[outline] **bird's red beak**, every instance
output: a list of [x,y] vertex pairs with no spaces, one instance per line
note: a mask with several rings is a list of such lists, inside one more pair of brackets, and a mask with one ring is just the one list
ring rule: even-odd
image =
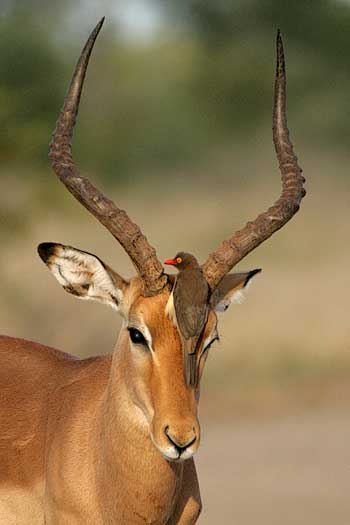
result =
[[177,264],[176,259],[166,259],[164,262],[164,264],[169,265],[175,265]]

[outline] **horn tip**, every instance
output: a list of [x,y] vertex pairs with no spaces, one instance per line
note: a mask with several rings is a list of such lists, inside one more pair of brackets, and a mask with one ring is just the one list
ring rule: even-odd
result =
[[103,16],[98,22],[94,28],[90,36],[93,40],[95,40],[101,29],[103,25],[105,20],[105,16]]
[[98,22],[96,27],[101,28],[105,20],[105,16],[104,16],[98,21],[100,22]]

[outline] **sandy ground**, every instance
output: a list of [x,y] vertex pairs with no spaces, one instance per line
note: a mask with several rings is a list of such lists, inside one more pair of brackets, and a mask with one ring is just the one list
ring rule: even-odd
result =
[[287,417],[272,421],[255,423],[245,422],[222,426],[202,420],[202,444],[197,456],[197,463],[204,509],[199,525],[235,524],[240,525],[317,525],[350,525],[350,417],[346,410],[333,410]]

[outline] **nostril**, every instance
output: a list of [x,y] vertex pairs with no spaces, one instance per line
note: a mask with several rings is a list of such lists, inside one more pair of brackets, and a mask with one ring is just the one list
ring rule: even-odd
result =
[[180,453],[189,447],[195,442],[197,438],[194,426],[192,429],[191,435],[188,439],[184,440],[182,440],[176,437],[170,432],[168,424],[163,431],[166,435],[171,444],[175,446],[175,447]]

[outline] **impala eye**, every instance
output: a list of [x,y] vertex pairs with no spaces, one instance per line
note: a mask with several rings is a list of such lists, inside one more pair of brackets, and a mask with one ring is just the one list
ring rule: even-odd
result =
[[147,342],[145,338],[141,332],[138,329],[130,327],[128,329],[131,341],[135,344],[140,344],[146,346],[147,346]]

